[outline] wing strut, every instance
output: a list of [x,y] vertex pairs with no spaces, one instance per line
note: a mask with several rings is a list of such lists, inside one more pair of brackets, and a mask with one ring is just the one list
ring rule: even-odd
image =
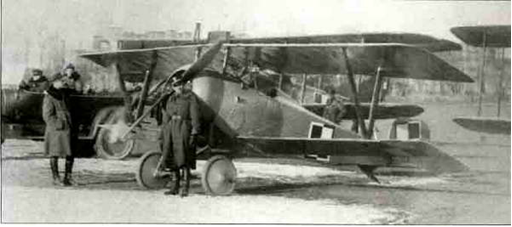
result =
[[283,74],[281,73],[279,73],[279,79],[278,86],[279,90],[282,90],[283,76]]
[[379,103],[379,99],[382,86],[382,74],[381,76],[382,67],[379,66],[377,69],[376,76],[376,80],[374,86],[371,103],[369,114],[369,115],[368,135],[367,139],[373,135],[374,131],[373,129],[374,127],[375,118],[374,120],[375,111]]
[[347,55],[346,48],[342,48],[342,50],[344,57],[348,76],[350,84],[353,97],[355,111],[357,119],[358,124],[360,128],[362,134],[364,138],[368,138],[368,134],[366,128],[365,123],[361,115],[360,107],[360,103],[358,98],[358,94],[353,73],[350,62]]
[[230,56],[231,52],[231,48],[230,47],[226,47],[226,51],[223,61],[222,71],[222,75],[225,75],[227,69],[228,63]]
[[139,98],[139,101],[137,109],[136,117],[138,118],[142,116],[146,100],[148,96],[148,94],[149,86],[152,80],[153,76],[155,70],[154,70],[157,64],[158,53],[157,51],[153,51],[152,57],[152,61],[150,67],[150,68],[146,73],[142,91]]
[[303,104],[304,102],[305,95],[306,91],[306,84],[307,74],[303,74],[302,82],[301,91],[300,103]]
[[482,45],[483,49],[483,58],[482,56],[483,61],[482,65],[480,69],[479,86],[479,90],[478,109],[477,116],[481,116],[482,106],[482,99],[484,84],[485,69],[486,61],[487,40],[487,33],[484,31],[482,35],[483,37],[483,41]]
[[116,62],[115,67],[117,72],[117,76],[119,87],[122,93],[123,93],[124,109],[125,107],[124,115],[125,119],[127,122],[131,122],[132,121],[131,108],[131,98],[129,94],[126,89],[125,83],[120,72],[121,72],[118,62],[117,64]]
[[501,101],[503,94],[503,80],[505,68],[505,48],[502,48],[501,51],[501,55],[502,67],[500,71],[498,87],[498,91],[497,110],[497,115],[498,119],[500,117],[501,107]]

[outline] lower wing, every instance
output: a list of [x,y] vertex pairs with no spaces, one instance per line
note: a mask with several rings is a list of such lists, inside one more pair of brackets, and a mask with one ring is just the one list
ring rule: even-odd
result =
[[[418,115],[424,112],[424,109],[422,107],[415,105],[410,105],[392,104],[380,103],[376,108],[375,112],[374,119],[392,119],[400,117],[413,117]],[[303,104],[302,106],[308,110],[322,117],[325,105],[326,104]],[[355,109],[355,105],[352,103],[348,103],[344,105],[346,110],[346,111],[342,119],[356,119]],[[360,107],[362,114],[363,119],[368,119],[369,117],[370,103],[362,103]]]
[[352,139],[331,139],[299,138],[255,137],[240,136],[238,139],[243,142],[255,146],[263,152],[268,154],[285,155],[316,155],[328,158],[334,164],[342,164],[365,165],[388,167],[412,167],[426,170],[434,173],[455,172],[466,171],[468,168],[462,163],[428,143],[423,141],[374,140]]
[[506,134],[511,135],[511,124],[510,120],[491,118],[469,117],[462,117],[460,118],[456,118],[452,120],[457,123],[457,124],[467,129],[472,131],[488,133],[493,134]]

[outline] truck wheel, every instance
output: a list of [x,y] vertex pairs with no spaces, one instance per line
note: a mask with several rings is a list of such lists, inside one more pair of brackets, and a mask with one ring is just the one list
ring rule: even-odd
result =
[[[96,139],[95,150],[98,157],[106,159],[119,160],[126,158],[131,152],[134,147],[135,142],[134,139],[128,139],[124,141],[118,140],[114,142],[110,141],[110,137],[112,132],[112,130],[108,128],[101,128]],[[114,124],[119,121],[117,116],[116,118],[116,114],[112,114],[109,118],[104,124]]]

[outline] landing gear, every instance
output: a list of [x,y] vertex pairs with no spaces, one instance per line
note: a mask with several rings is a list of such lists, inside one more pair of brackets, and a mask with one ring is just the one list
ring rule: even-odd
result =
[[162,153],[157,151],[152,151],[154,152],[149,152],[143,155],[140,159],[136,174],[136,180],[140,186],[149,189],[160,189],[165,187],[172,180],[169,175],[155,174],[159,164],[161,157]]
[[[205,192],[210,195],[227,195],[233,192],[235,187],[236,173],[236,169],[231,160],[223,155],[215,155],[209,159],[203,168],[201,176],[201,183]],[[171,172],[163,172],[168,174],[155,174],[159,164],[162,154],[161,152],[153,151],[154,152],[149,152],[143,155],[140,159],[136,174],[136,180],[141,187],[148,189],[161,189],[165,187],[173,180],[170,175]]]
[[222,155],[217,155],[210,158],[207,162],[203,169],[201,181],[203,188],[207,194],[214,195],[228,195],[234,190],[236,177],[236,170],[231,160],[226,157]]

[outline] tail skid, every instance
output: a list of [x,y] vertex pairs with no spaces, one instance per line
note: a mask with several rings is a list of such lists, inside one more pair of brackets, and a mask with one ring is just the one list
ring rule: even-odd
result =
[[381,183],[376,177],[374,173],[375,169],[379,166],[363,165],[358,165],[358,168],[371,180],[375,182],[380,184]]

